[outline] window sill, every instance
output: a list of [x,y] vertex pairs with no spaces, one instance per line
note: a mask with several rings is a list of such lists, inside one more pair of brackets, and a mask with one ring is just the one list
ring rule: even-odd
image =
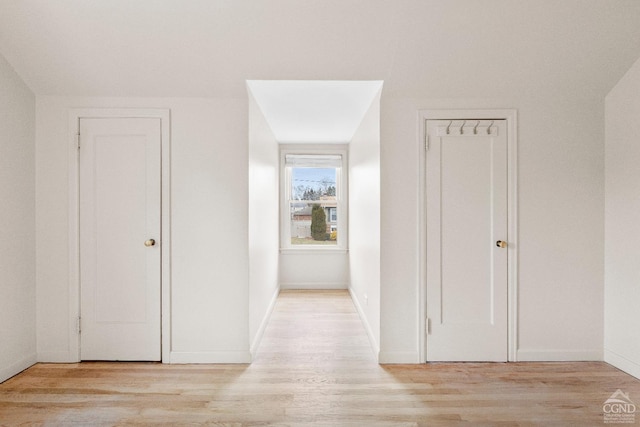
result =
[[306,247],[302,248],[280,248],[280,254],[306,254],[310,255],[325,254],[344,254],[348,253],[348,249],[344,248],[326,247]]

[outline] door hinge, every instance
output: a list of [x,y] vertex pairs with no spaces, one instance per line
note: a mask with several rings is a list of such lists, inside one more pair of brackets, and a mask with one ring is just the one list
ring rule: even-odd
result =
[[79,151],[80,147],[80,133],[77,133],[77,148]]
[[425,320],[425,334],[428,335],[431,333],[430,324],[430,319],[427,317]]
[[80,315],[77,319],[77,333],[80,334],[81,332],[81,319]]
[[424,145],[425,151],[428,151],[429,149],[429,136],[427,132],[425,132]]

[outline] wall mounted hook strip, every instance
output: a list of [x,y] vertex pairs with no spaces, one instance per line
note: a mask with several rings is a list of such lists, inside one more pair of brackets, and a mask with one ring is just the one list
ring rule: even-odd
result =
[[492,127],[494,123],[493,119],[487,129],[487,134],[490,135],[491,133],[491,127]]

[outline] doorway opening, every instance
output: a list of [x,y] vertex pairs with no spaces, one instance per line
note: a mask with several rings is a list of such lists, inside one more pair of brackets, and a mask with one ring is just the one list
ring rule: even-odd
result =
[[[380,237],[380,137],[379,133],[381,81],[254,81],[247,81],[249,101],[249,183],[250,321],[251,353],[255,354],[280,289],[341,289],[348,290],[360,315],[376,355],[379,351]],[[324,234],[313,218],[314,213],[324,218]],[[292,183],[294,178],[299,181],[295,187]]]

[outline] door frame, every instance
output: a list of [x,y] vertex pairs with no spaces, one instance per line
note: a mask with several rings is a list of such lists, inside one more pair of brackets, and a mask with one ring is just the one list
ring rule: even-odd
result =
[[161,122],[161,265],[161,351],[162,363],[170,363],[171,347],[171,232],[171,187],[170,162],[171,158],[170,135],[170,109],[137,109],[83,108],[69,110],[68,141],[69,226],[69,233],[69,324],[69,354],[74,357],[76,362],[80,361],[80,247],[79,243],[80,227],[80,214],[79,191],[80,180],[79,169],[79,134],[80,118],[158,118]]
[[418,335],[419,354],[421,363],[426,361],[427,330],[426,299],[427,292],[426,271],[426,173],[427,137],[426,120],[470,120],[506,120],[507,126],[507,195],[508,249],[507,318],[508,326],[507,337],[508,361],[512,362],[517,361],[518,337],[518,221],[518,187],[517,168],[518,164],[517,147],[517,110],[513,109],[455,109],[451,110],[418,110],[417,121],[417,139],[419,154],[419,236]]

